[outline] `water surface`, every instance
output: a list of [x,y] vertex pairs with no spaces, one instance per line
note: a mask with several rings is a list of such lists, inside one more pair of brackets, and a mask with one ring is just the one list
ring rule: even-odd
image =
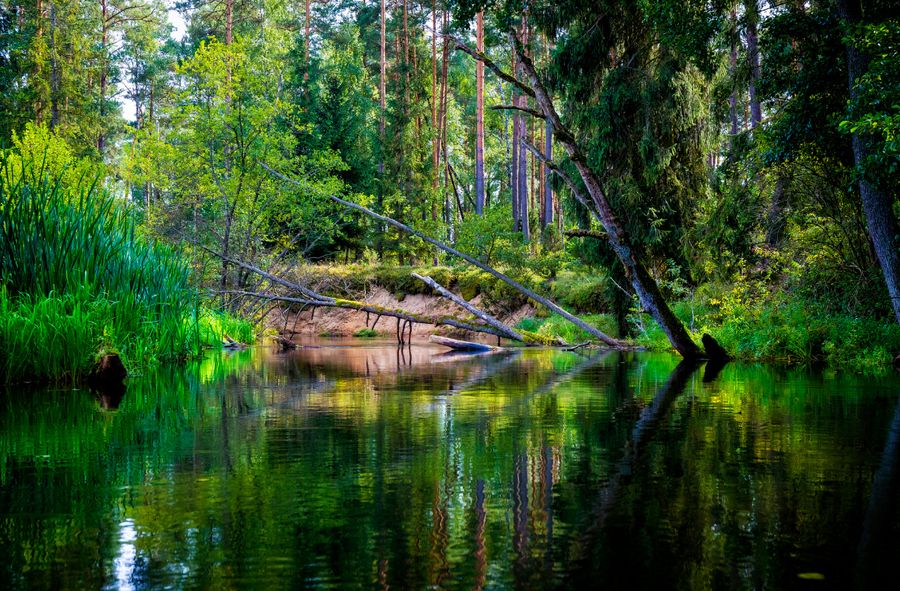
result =
[[900,560],[900,409],[898,380],[731,364],[720,372],[686,367],[669,355],[532,351],[479,357],[443,356],[438,349],[377,344],[324,347],[279,354],[264,349],[217,354],[187,368],[171,368],[130,380],[126,392],[101,395],[85,390],[13,390],[0,394],[0,588],[47,589],[272,588],[389,589],[807,589],[873,588]]

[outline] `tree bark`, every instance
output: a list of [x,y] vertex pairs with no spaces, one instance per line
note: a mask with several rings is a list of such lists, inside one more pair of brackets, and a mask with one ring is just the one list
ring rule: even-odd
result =
[[108,57],[107,53],[108,39],[108,0],[101,0],[101,48],[100,81],[100,101],[99,106],[100,126],[100,130],[98,134],[97,143],[98,152],[102,161],[104,153],[106,136],[104,132],[105,106],[108,81]]
[[386,8],[385,4],[386,0],[381,0],[380,25],[380,70],[379,93],[380,109],[379,132],[379,138],[381,145],[379,167],[379,175],[383,177],[384,171],[384,163],[383,148],[385,132],[386,112]]
[[545,121],[545,146],[544,155],[546,160],[543,169],[544,173],[544,180],[543,184],[544,192],[544,227],[548,226],[553,224],[553,192],[550,180],[550,171],[549,167],[546,163],[546,161],[552,161],[553,155],[552,149],[553,141],[552,126],[549,121]]
[[733,137],[737,135],[739,131],[739,127],[737,109],[737,104],[736,85],[735,80],[736,76],[738,52],[737,43],[738,45],[737,18],[736,13],[733,8],[731,12],[732,26],[732,35],[731,48],[729,62],[729,74],[731,78],[732,87],[732,91],[729,98],[729,111],[731,127],[730,128],[730,135]]
[[[520,227],[520,217],[519,168],[520,134],[519,122],[521,118],[521,114],[517,111],[513,113],[512,122],[511,171],[511,195],[513,226],[513,231],[519,231]],[[518,96],[517,88],[514,86],[512,91],[513,93],[513,105],[518,107],[520,103]],[[514,47],[513,49],[512,61],[514,77],[516,76],[518,68]]]
[[[893,197],[886,191],[872,184],[861,174],[859,182],[860,193],[870,235],[881,267],[897,322],[900,323],[900,252],[898,252],[898,235],[900,231],[893,210]],[[848,81],[851,101],[856,97],[856,81],[868,71],[868,57],[850,42],[845,40],[848,69]],[[862,7],[859,0],[837,0],[839,17],[850,27],[862,23]],[[861,166],[873,152],[872,137],[854,132],[851,137],[854,159],[857,166]]]
[[56,35],[58,27],[56,3],[51,0],[49,9],[50,25],[50,107],[51,114],[50,127],[51,131],[55,129],[60,125],[60,113],[59,104],[61,97],[61,73],[60,69]]
[[[484,210],[486,198],[485,191],[484,168],[484,64],[476,61],[476,160],[475,183],[476,215],[482,215]],[[479,52],[484,52],[484,15],[483,11],[476,14],[476,47]]]
[[305,68],[304,77],[304,81],[308,80],[309,76],[309,61],[310,55],[309,51],[310,47],[310,27],[311,23],[310,12],[310,0],[305,0],[305,22],[304,45],[304,64]]
[[[527,130],[524,115],[518,111],[519,143],[518,152],[519,158],[518,173],[519,224],[525,242],[530,241],[529,214],[529,206],[527,152],[520,144],[527,139]],[[527,26],[525,14],[522,17],[521,30],[523,47],[522,54],[527,53]],[[527,108],[528,98],[524,95],[519,95],[519,107]],[[521,57],[519,62],[521,70]]]
[[225,27],[225,45],[231,45],[233,38],[233,8],[234,0],[225,0],[225,16],[226,20]]

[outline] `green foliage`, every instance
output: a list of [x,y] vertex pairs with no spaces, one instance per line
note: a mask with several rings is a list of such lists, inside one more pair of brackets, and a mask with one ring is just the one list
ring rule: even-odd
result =
[[551,288],[551,293],[556,302],[578,313],[598,313],[609,312],[613,305],[609,300],[609,288],[610,280],[604,275],[589,275],[581,273],[563,272],[558,275]]
[[359,338],[376,338],[380,334],[375,330],[368,328],[363,328],[353,333],[353,336]]
[[[674,303],[673,309],[677,316],[691,328],[696,337],[708,332],[714,336],[727,351],[739,359],[794,364],[826,364],[831,367],[859,373],[882,373],[890,370],[892,358],[900,351],[900,326],[868,317],[830,310],[819,303],[800,297],[795,293],[773,289],[762,279],[744,279],[731,285],[713,284],[705,285],[695,300],[682,300]],[[639,330],[638,342],[652,349],[669,350],[668,340],[660,328],[645,315],[635,313],[629,318]]]

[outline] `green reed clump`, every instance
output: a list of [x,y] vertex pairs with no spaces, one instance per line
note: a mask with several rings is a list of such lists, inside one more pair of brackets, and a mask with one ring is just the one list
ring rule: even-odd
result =
[[197,292],[191,287],[189,266],[171,249],[142,237],[130,212],[95,183],[68,184],[43,173],[37,163],[8,158],[0,154],[0,297],[0,350],[4,353],[0,369],[0,381],[82,377],[99,351],[116,350],[131,367],[186,357],[197,352],[203,344],[198,327],[199,306]]

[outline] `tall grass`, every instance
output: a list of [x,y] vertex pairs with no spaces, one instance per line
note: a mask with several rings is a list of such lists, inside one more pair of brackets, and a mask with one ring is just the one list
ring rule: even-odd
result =
[[200,311],[198,293],[191,287],[189,266],[174,250],[140,236],[136,222],[128,210],[94,182],[63,183],[42,171],[41,164],[0,155],[0,357],[0,380],[79,378],[87,371],[100,351],[113,350],[120,354],[131,369],[161,361],[179,359],[198,353],[203,344],[222,338],[215,331],[221,320],[213,322]]

